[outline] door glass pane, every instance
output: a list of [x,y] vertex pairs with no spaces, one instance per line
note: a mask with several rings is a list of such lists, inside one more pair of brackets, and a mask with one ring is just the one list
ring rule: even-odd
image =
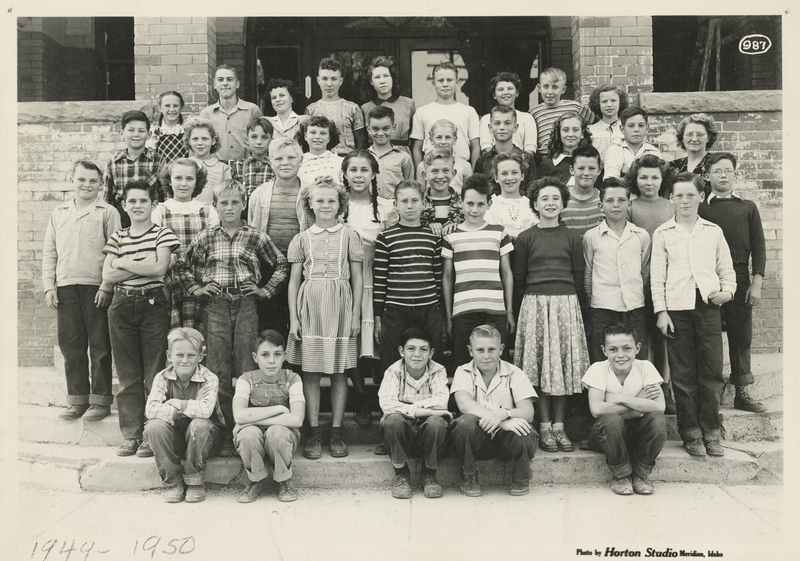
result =
[[340,97],[360,105],[370,100],[374,94],[374,90],[367,86],[364,71],[375,57],[384,55],[384,51],[380,49],[368,49],[364,50],[330,50],[324,51],[310,72],[312,88],[311,102],[321,98],[321,91],[316,81],[318,62],[323,58],[333,58],[339,61],[342,66],[342,72],[343,82],[339,92]]
[[436,94],[432,84],[432,70],[437,64],[447,61],[452,63],[458,68],[458,89],[456,93],[456,99],[461,103],[469,105],[469,98],[464,88],[469,76],[462,57],[456,50],[446,51],[412,50],[411,55],[412,81],[412,96],[418,108],[436,100]]
[[271,79],[283,79],[290,80],[302,90],[302,84],[297,83],[300,75],[299,60],[300,52],[298,46],[258,47],[257,52],[257,77],[258,99],[263,111],[268,114],[274,114],[269,103],[268,95],[266,98],[266,86]]

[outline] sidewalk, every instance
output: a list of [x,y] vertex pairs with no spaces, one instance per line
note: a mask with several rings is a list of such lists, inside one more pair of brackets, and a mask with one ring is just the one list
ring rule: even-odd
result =
[[[236,503],[239,488],[211,488],[204,504],[164,504],[160,491],[129,493],[71,493],[19,486],[15,538],[17,546],[8,559],[67,561],[160,559],[227,560],[407,560],[493,560],[560,559],[625,556],[636,550],[645,558],[649,548],[680,558],[680,552],[721,552],[725,560],[800,559],[796,519],[791,525],[783,518],[784,504],[781,484],[754,484],[731,486],[661,482],[652,497],[618,497],[605,486],[536,486],[527,497],[509,497],[503,488],[490,488],[481,499],[463,498],[455,487],[446,487],[443,499],[426,500],[417,488],[411,501],[392,500],[388,489],[328,490],[302,489],[297,503],[278,503],[274,489],[250,506]],[[786,527],[791,545],[782,543],[781,526]],[[51,540],[58,540],[46,558]],[[12,532],[12,519],[3,523]]]

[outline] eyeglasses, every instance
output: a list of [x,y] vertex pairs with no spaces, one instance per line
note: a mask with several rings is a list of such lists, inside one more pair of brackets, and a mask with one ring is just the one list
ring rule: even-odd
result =
[[735,176],[736,172],[732,169],[715,169],[708,173],[716,177],[720,177],[724,175],[727,176]]
[[693,139],[697,139],[707,137],[708,135],[707,133],[703,132],[699,133],[689,133],[684,135],[685,138]]

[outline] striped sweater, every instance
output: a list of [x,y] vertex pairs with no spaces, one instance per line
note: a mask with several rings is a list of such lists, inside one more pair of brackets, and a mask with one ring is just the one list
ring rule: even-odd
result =
[[426,306],[438,303],[441,281],[441,240],[426,226],[405,226],[398,224],[385,230],[378,235],[376,242],[374,270],[374,315],[382,316],[385,305],[389,304],[407,307]]

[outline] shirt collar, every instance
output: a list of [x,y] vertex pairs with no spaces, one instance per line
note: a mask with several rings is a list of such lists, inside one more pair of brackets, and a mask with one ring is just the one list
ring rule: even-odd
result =
[[[207,381],[208,377],[207,374],[211,372],[201,364],[199,364],[189,381],[194,382],[203,383]],[[178,378],[173,366],[169,365],[163,372],[163,376],[168,380],[177,381]]]
[[728,197],[721,197],[717,196],[713,191],[708,195],[707,200],[709,204],[715,199],[720,199],[722,200],[726,198],[734,198],[740,200],[744,200],[743,198],[739,196],[733,191],[732,191]]
[[[598,231],[600,235],[607,233],[617,235],[613,231],[608,224],[607,220],[603,219],[598,225]],[[633,233],[634,226],[628,219],[622,233],[619,237],[622,238],[628,233]]]
[[[481,384],[483,384],[482,376],[479,369],[473,360],[461,367],[472,375],[475,383],[479,377],[481,380]],[[500,361],[497,372],[491,381],[493,382],[499,378],[508,377],[511,373],[506,362],[502,360]],[[486,387],[487,391],[490,388]]]
[[[236,105],[232,108],[231,112],[242,110],[246,110],[243,99],[237,97],[237,101]],[[225,112],[222,107],[219,101],[210,106],[212,111],[219,110],[224,113]]]
[[[153,161],[153,156],[151,151],[149,148],[145,148],[145,150],[136,158],[130,161],[139,161],[143,159]],[[127,157],[128,159],[127,148],[117,153],[115,157],[114,156],[114,161],[118,161]]]
[[562,153],[557,156],[553,158],[552,159],[553,165],[556,166],[564,159],[572,156]]
[[388,150],[384,153],[379,155],[375,150],[373,145],[371,143],[370,146],[367,148],[368,152],[372,153],[376,158],[379,158],[384,156],[392,152],[397,152],[401,151],[395,146],[390,144],[390,149]]
[[386,102],[395,102],[399,98],[399,94],[394,95],[393,93],[388,99],[384,100],[381,99],[376,96],[372,101],[377,106],[379,106]]
[[331,233],[337,231],[343,227],[343,223],[337,223],[336,225],[328,228],[322,228],[313,223],[309,228],[313,233],[318,234],[327,231]]

